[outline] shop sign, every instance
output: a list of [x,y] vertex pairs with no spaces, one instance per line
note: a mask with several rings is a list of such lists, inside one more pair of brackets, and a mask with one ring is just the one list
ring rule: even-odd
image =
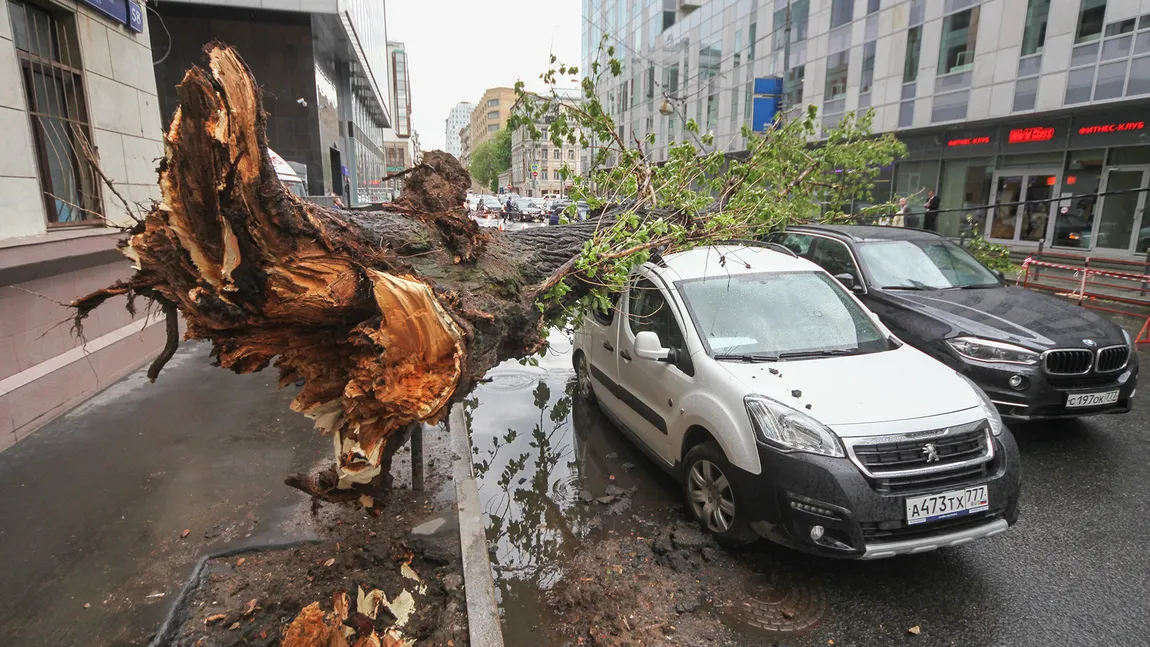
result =
[[958,147],[976,145],[989,144],[992,139],[988,136],[981,136],[977,137],[971,137],[951,139],[947,142],[947,147]]
[[1054,127],[1030,127],[1010,130],[1008,136],[1008,143],[1013,144],[1028,143],[1048,141],[1053,139],[1055,131]]
[[1125,122],[1105,124],[1081,127],[1077,132],[1080,135],[1088,135],[1135,131],[1145,130],[1145,121],[1131,121]]

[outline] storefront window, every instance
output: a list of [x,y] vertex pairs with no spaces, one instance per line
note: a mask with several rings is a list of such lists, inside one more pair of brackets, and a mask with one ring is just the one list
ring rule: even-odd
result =
[[947,236],[969,235],[976,226],[979,232],[985,232],[986,209],[985,205],[990,193],[994,168],[993,157],[964,160],[948,160],[944,162],[939,196],[941,212],[938,219],[938,232]]
[[1087,249],[1091,247],[1091,241],[1097,198],[1094,194],[1098,192],[1100,184],[1105,151],[1101,148],[1092,150],[1074,151],[1070,153],[1063,180],[1057,211],[1052,244],[1057,246]]
[[940,162],[936,160],[929,161],[903,162],[898,164],[895,176],[895,194],[892,199],[897,202],[898,198],[907,198],[909,210],[913,217],[907,217],[907,226],[922,226],[921,217],[925,210],[923,206],[927,199],[927,191],[936,189]]
[[1110,156],[1108,164],[1112,166],[1127,165],[1137,165],[1150,164],[1150,146],[1138,146],[1134,147],[1122,147],[1111,149]]

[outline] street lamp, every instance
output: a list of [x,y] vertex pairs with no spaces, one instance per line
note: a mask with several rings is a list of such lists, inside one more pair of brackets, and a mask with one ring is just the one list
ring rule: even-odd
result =
[[668,99],[665,99],[659,109],[660,114],[664,116],[669,116],[674,113],[673,107]]

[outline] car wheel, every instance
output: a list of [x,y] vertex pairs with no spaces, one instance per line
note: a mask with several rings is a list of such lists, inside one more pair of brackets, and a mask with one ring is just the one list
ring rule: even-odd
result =
[[684,459],[683,485],[688,505],[695,518],[706,531],[714,535],[719,542],[732,547],[744,545],[754,540],[755,536],[745,516],[740,511],[741,493],[735,492],[735,485],[729,477],[733,472],[733,468],[718,445],[713,441],[697,445],[690,450]]
[[582,398],[589,401],[593,401],[595,396],[585,354],[581,352],[577,352],[574,362],[577,380],[577,394]]

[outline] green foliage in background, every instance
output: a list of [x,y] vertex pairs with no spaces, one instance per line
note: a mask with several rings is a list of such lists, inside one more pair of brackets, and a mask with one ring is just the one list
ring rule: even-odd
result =
[[[891,133],[875,137],[871,132],[872,112],[858,118],[851,112],[825,133],[814,106],[797,110],[763,134],[744,131],[734,137],[717,137],[684,114],[684,106],[675,103],[667,159],[652,159],[657,134],[632,133],[606,113],[604,96],[622,72],[622,64],[604,41],[590,71],[559,64],[552,55],[550,69],[540,76],[548,92],[526,93],[522,81],[515,86],[519,101],[507,129],[524,128],[532,139],[546,139],[556,146],[579,144],[592,163],[577,178],[565,164],[559,174],[572,183],[571,199],[588,201],[593,214],[610,205],[602,227],[585,245],[581,255],[545,284],[538,300],[543,311],[554,314],[572,287],[571,275],[593,285],[589,296],[563,314],[576,317],[588,308],[609,309],[609,294],[620,290],[631,268],[648,260],[653,252],[667,253],[734,239],[753,239],[792,223],[843,221],[852,199],[869,203],[881,169],[905,153],[905,147]],[[578,84],[582,91],[582,102],[569,101],[555,88]],[[881,203],[852,215],[863,216],[894,213],[895,205]],[[747,151],[736,158],[727,151]]]
[[498,175],[511,168],[511,128],[501,128],[490,140],[479,145],[472,154],[469,171],[473,178],[482,186],[489,187],[493,193],[498,191]]
[[1008,246],[992,243],[983,236],[976,225],[971,231],[971,238],[965,242],[965,249],[989,269],[1001,272],[1006,276],[1017,271],[1018,267],[1011,258]]

